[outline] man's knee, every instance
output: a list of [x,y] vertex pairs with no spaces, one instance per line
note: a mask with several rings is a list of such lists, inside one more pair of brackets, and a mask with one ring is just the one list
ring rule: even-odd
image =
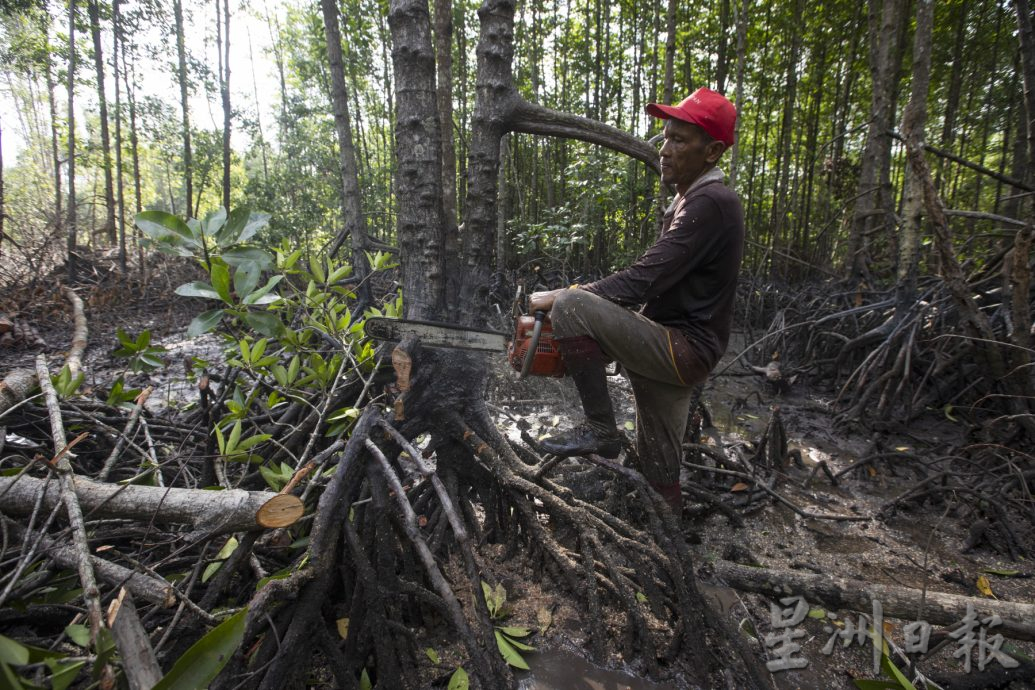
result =
[[585,297],[591,295],[587,291],[575,289],[568,289],[559,293],[555,299],[551,312],[551,319],[556,333],[562,337],[571,337],[585,334],[584,322],[585,312],[584,305]]

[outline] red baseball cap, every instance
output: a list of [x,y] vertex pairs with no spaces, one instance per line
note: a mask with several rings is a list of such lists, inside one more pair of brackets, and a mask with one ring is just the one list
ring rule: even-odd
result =
[[733,145],[737,114],[734,106],[725,96],[702,86],[676,106],[672,106],[653,103],[648,104],[645,109],[647,114],[662,119],[676,119],[698,125],[714,138],[724,143],[728,147]]

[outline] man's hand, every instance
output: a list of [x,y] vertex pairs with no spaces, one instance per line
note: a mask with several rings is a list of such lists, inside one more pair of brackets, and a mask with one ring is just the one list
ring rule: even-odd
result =
[[562,292],[565,288],[549,291],[531,293],[529,297],[529,310],[531,314],[537,311],[550,311],[558,294]]

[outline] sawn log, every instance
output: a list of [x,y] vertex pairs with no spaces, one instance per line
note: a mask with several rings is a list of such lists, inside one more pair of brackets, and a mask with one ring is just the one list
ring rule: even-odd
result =
[[[265,528],[289,527],[300,518],[304,511],[301,501],[294,495],[255,491],[233,490],[224,491],[99,483],[76,476],[75,491],[87,519],[118,518],[192,525],[197,530],[216,534]],[[25,515],[31,513],[40,492],[45,492],[42,505],[49,510],[60,500],[60,493],[56,482],[23,475],[19,477],[0,477],[0,511],[13,515]]]

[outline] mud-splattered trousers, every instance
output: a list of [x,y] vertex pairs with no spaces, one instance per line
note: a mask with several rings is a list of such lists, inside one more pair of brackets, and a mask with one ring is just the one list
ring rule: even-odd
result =
[[[743,252],[744,231],[742,206],[734,193],[722,183],[723,173],[715,168],[701,177],[666,213],[661,236],[633,265],[596,282],[560,292],[550,312],[556,338],[568,339],[593,338],[607,356],[621,364],[630,378],[636,403],[636,446],[644,476],[655,485],[678,482],[683,440],[693,388],[704,381],[727,346],[731,324],[737,276]],[[642,305],[638,313],[627,308]]]

